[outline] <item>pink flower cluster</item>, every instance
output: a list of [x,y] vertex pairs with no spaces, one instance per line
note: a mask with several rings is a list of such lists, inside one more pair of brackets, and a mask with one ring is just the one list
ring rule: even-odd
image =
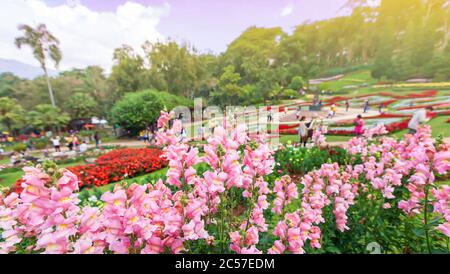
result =
[[[450,233],[450,223],[448,218],[448,204],[450,201],[449,197],[441,194],[445,194],[449,186],[442,186],[439,188],[435,183],[435,173],[445,175],[450,169],[450,153],[447,149],[447,146],[442,146],[440,151],[436,152],[431,135],[431,129],[428,125],[419,129],[415,135],[408,134],[400,141],[384,137],[376,144],[367,145],[366,140],[359,138],[352,139],[348,144],[350,153],[355,154],[360,153],[365,161],[363,169],[366,178],[370,183],[373,189],[381,191],[383,198],[388,199],[395,199],[394,193],[395,189],[404,185],[402,178],[408,178],[406,188],[409,192],[409,198],[398,203],[398,208],[402,209],[407,215],[415,215],[421,213],[424,208],[425,197],[438,209],[434,211],[442,216],[445,222],[436,228],[442,231],[447,237]],[[431,189],[432,195],[426,196],[427,189]],[[384,208],[390,208],[391,204],[385,203]],[[446,202],[447,206],[443,206]]]
[[80,209],[77,205],[78,201],[77,195],[72,192],[78,190],[78,180],[76,176],[69,172],[64,172],[55,185],[49,175],[36,168],[25,167],[24,183],[22,183],[23,190],[20,196],[14,192],[4,199],[4,205],[0,207],[0,227],[3,231],[2,234],[3,242],[0,242],[0,253],[8,253],[15,250],[15,245],[21,241],[23,237],[36,237],[36,243],[30,251],[42,250],[43,253],[61,253],[67,249],[70,243],[69,238],[74,237],[77,232],[75,225],[78,220]]
[[276,193],[276,196],[272,210],[276,214],[281,214],[287,205],[291,203],[293,199],[297,199],[298,195],[297,184],[293,183],[291,178],[288,176],[284,176],[280,179],[275,181],[275,186],[272,192]]
[[319,147],[321,146],[325,146],[327,144],[325,134],[327,134],[328,130],[327,126],[323,126],[323,125],[313,132],[312,140],[315,145]]
[[[231,133],[222,127],[215,128],[214,135],[208,139],[208,143],[204,147],[205,155],[199,159],[197,149],[190,147],[181,140],[176,138],[173,128],[180,126],[175,123],[172,129],[168,128],[167,124],[169,120],[164,112],[160,124],[163,128],[157,138],[159,144],[165,144],[164,153],[169,162],[169,167],[167,183],[182,189],[187,196],[195,195],[200,196],[208,201],[208,216],[205,217],[207,224],[216,223],[215,217],[221,204],[225,204],[227,200],[227,194],[233,188],[242,189],[244,197],[249,199],[250,209],[247,214],[248,218],[240,223],[240,228],[245,230],[245,235],[242,240],[238,236],[239,232],[230,232],[230,237],[236,241],[229,247],[239,253],[259,253],[255,246],[259,240],[259,232],[268,230],[262,211],[268,208],[267,195],[269,191],[267,184],[264,180],[264,176],[271,173],[274,165],[273,152],[268,145],[263,142],[264,138],[257,138],[255,147],[249,145],[249,139],[244,125],[238,125]],[[199,162],[206,163],[210,168],[202,176],[198,176],[194,167]]]
[[363,136],[369,140],[372,140],[374,136],[379,136],[384,135],[388,133],[389,133],[384,125],[379,125],[372,128],[366,129],[363,134]]
[[17,243],[21,242],[23,238],[36,238],[35,246],[29,246],[30,250],[45,253],[61,253],[92,254],[110,252],[123,254],[128,253],[161,253],[167,250],[173,253],[178,253],[184,250],[183,242],[189,240],[206,239],[209,235],[205,229],[202,217],[206,212],[206,200],[200,197],[192,197],[186,202],[181,192],[176,192],[173,196],[170,190],[162,181],[158,181],[154,186],[133,184],[126,190],[117,185],[113,192],[106,192],[101,198],[104,203],[103,209],[90,207],[81,208],[77,206],[78,201],[77,194],[72,193],[78,189],[78,179],[69,172],[64,172],[61,178],[53,186],[51,178],[39,169],[26,168],[25,181],[22,185],[24,189],[20,196],[14,193],[4,199],[4,205],[0,207],[2,238],[6,240],[0,244],[0,253],[6,253],[13,252]]

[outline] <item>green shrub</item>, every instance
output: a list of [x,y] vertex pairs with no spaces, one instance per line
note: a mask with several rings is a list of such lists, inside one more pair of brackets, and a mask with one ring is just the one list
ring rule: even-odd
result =
[[176,107],[179,106],[185,106],[189,108],[193,108],[193,100],[183,97],[174,95],[167,92],[160,91],[154,90],[148,90],[148,92],[154,95],[160,100],[162,104],[168,111],[172,110]]
[[111,114],[113,122],[135,133],[144,128],[150,123],[156,120],[159,116],[160,112],[163,108],[163,104],[159,98],[155,94],[150,91],[141,91],[143,92],[130,93],[126,94],[123,98],[116,102],[111,111]]
[[89,137],[93,135],[94,133],[94,131],[88,130],[82,130],[78,132],[78,135],[82,137]]
[[292,89],[288,89],[283,92],[283,96],[281,97],[289,99],[294,98],[298,98],[299,96],[298,92]]
[[22,152],[26,151],[27,147],[26,144],[20,143],[16,143],[18,144],[13,145],[12,149],[14,150],[12,151],[18,152]]
[[45,149],[47,147],[48,143],[49,142],[45,139],[38,139],[32,143],[33,147],[33,148],[38,149]]

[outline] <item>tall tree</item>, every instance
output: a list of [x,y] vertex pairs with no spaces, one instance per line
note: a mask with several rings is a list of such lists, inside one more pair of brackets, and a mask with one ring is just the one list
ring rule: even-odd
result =
[[225,67],[223,72],[220,77],[218,85],[218,89],[211,94],[211,102],[220,105],[237,105],[240,100],[239,96],[241,95],[242,89],[238,84],[241,79],[240,73],[235,72],[235,67],[231,65],[226,67]]
[[0,97],[0,123],[4,125],[10,132],[14,129],[20,128],[20,125],[22,125],[24,119],[23,118],[24,111],[22,107],[18,103],[16,99],[5,97]]
[[70,114],[72,119],[90,118],[96,114],[96,110],[98,109],[98,105],[94,98],[88,94],[80,92],[77,92],[69,97],[65,105],[66,108]]
[[35,28],[25,24],[21,24],[23,25],[19,25],[18,29],[23,32],[23,36],[18,37],[15,39],[15,43],[18,48],[20,48],[25,45],[28,45],[33,50],[33,54],[40,64],[44,72],[47,82],[49,94],[52,106],[56,107],[56,105],[50,80],[47,70],[47,66],[46,62],[48,58],[54,62],[56,67],[58,66],[62,58],[62,54],[59,48],[59,40],[48,31],[45,24],[40,24]]
[[122,47],[116,49],[113,56],[113,60],[117,63],[112,67],[112,72],[110,78],[119,96],[120,96],[127,92],[134,92],[139,90],[143,88],[145,68],[144,67],[144,62],[143,58],[136,53],[133,48],[127,45],[123,45]]
[[160,90],[165,90],[172,93],[191,97],[204,81],[210,74],[211,64],[214,64],[215,58],[212,54],[199,54],[196,49],[186,44],[179,44],[174,41],[168,41],[164,43],[160,42],[152,43],[146,42],[143,46],[147,58],[150,65],[149,71],[149,80],[151,86]]

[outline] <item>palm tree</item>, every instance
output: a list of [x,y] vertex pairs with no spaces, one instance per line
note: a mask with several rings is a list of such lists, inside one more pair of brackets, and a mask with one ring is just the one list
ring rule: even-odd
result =
[[58,46],[60,41],[50,33],[47,29],[46,24],[39,24],[34,30],[30,25],[22,24],[24,25],[19,25],[18,29],[24,32],[24,35],[15,39],[16,46],[20,49],[24,45],[30,46],[33,51],[33,55],[40,63],[41,67],[44,71],[47,82],[49,93],[50,98],[52,106],[56,107],[54,96],[47,70],[46,63],[46,59],[48,58],[54,61],[56,67],[58,66],[62,58],[62,54]]
[[35,108],[27,113],[27,123],[37,129],[47,130],[48,129],[59,132],[60,127],[64,127],[70,121],[70,117],[67,113],[63,112],[57,107],[53,107],[52,105],[44,104],[36,105]]
[[20,128],[20,126],[23,122],[24,118],[23,117],[23,108],[21,107],[16,99],[7,97],[0,97],[0,123],[3,124],[11,133],[15,129]]

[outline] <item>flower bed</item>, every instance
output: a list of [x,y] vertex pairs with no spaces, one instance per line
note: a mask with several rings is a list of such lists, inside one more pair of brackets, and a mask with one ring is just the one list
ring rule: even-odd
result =
[[[326,163],[299,178],[293,178],[287,175],[267,180],[274,172],[274,152],[262,139],[250,140],[240,125],[229,137],[220,126],[204,146],[205,156],[199,156],[197,148],[190,146],[174,134],[178,125],[176,121],[173,128],[167,128],[167,114],[157,123],[165,129],[157,135],[158,144],[165,145],[163,151],[169,162],[167,180],[145,185],[116,186],[113,191],[101,195],[101,206],[79,206],[78,178],[70,172],[50,168],[45,170],[27,167],[20,195],[14,193],[6,197],[0,196],[0,213],[1,221],[0,253],[135,253],[147,254],[162,253],[235,253],[249,254],[316,253],[366,253],[368,243],[377,242],[385,253],[418,253],[447,252],[450,233],[450,187],[446,185],[439,186],[435,181],[436,175],[450,172],[450,151],[433,143],[430,127],[421,128],[416,135],[407,135],[401,142],[391,138],[371,139],[373,133],[384,132],[383,127],[364,136],[368,138],[354,138],[348,142],[348,153],[361,159],[361,163]],[[192,167],[200,163],[208,166],[203,172],[198,172]]]
[[125,178],[131,178],[135,176],[151,172],[165,167],[167,163],[162,157],[162,151],[157,149],[147,148],[134,149],[128,148],[126,149],[118,149],[102,155],[98,158],[96,163],[72,167],[67,168],[72,172],[80,179],[80,187],[100,186],[109,184],[109,183],[121,181]]
[[[408,128],[409,118],[400,121],[391,123],[384,125],[386,129],[387,133],[394,133]],[[343,129],[337,129],[329,128],[328,131],[327,135],[332,135],[349,136],[353,136],[355,135],[354,130],[353,128]]]
[[380,92],[376,94],[366,94],[350,97],[340,96],[336,96],[326,100],[326,102],[330,103],[330,104],[342,102],[348,100],[362,99],[366,98],[375,97],[375,98],[382,97],[387,97],[391,98],[395,100],[388,100],[387,102],[390,104],[394,103],[395,101],[396,100],[403,99],[413,99],[429,97],[434,97],[438,94],[438,90],[427,90],[420,93],[412,93],[405,95],[400,95],[387,92]]

